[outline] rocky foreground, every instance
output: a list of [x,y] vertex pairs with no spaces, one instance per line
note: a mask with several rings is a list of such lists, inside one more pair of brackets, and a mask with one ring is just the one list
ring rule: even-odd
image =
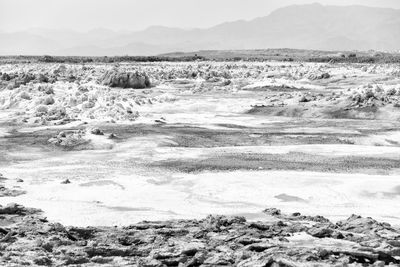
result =
[[334,224],[322,216],[304,216],[298,213],[285,215],[276,209],[267,209],[263,212],[272,218],[267,221],[249,222],[243,217],[209,216],[202,220],[179,220],[156,222],[143,222],[125,227],[66,227],[58,223],[49,222],[37,209],[27,208],[17,204],[11,204],[0,207],[1,224],[0,233],[0,265],[7,266],[40,265],[53,266],[67,265],[84,266],[210,266],[228,265],[241,266],[368,266],[400,265],[400,229],[396,229],[385,223],[380,223],[372,219],[353,215],[346,220]]

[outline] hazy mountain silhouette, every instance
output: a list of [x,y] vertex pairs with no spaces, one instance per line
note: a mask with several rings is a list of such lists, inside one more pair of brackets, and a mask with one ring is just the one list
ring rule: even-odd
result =
[[143,31],[131,32],[117,32],[106,29],[97,29],[84,33],[67,30],[56,30],[34,29],[27,31],[15,33],[0,33],[0,54],[27,54],[76,55],[152,55],[175,51],[189,51],[207,49],[242,49],[289,48],[330,50],[400,50],[400,10],[359,6],[326,6],[317,4],[295,5],[279,9],[267,16],[248,21],[227,22],[207,29],[196,29],[188,30],[158,26],[152,26]]

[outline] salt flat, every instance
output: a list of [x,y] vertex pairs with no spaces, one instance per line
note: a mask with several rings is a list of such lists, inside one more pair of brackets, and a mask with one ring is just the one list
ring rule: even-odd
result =
[[[336,221],[355,213],[398,224],[399,218],[399,174],[400,152],[396,101],[400,91],[395,65],[375,65],[350,64],[282,63],[278,62],[254,63],[209,63],[124,64],[120,68],[126,70],[138,69],[147,73],[154,85],[150,88],[138,89],[109,88],[96,81],[104,70],[111,68],[107,65],[96,65],[83,68],[76,65],[43,65],[38,68],[55,74],[58,80],[53,83],[31,82],[12,89],[0,89],[0,146],[3,152],[0,158],[0,172],[9,179],[4,181],[5,187],[23,190],[25,194],[0,198],[0,204],[15,202],[28,206],[40,207],[49,219],[69,225],[124,225],[145,220],[155,220],[201,218],[209,214],[246,215],[250,220],[265,217],[259,211],[266,207],[276,207],[289,212],[299,211],[305,214],[319,214]],[[3,64],[0,71],[12,73],[17,67]],[[393,115],[385,118],[382,113],[389,108]],[[20,65],[17,70],[26,71],[30,65]],[[44,112],[36,110],[38,106],[45,106]],[[166,78],[165,68],[173,75]],[[66,80],[70,75],[74,75],[75,81]],[[93,133],[94,128],[99,129],[101,134]],[[70,136],[73,143],[65,142]],[[385,80],[375,80],[384,76]],[[69,183],[60,183],[68,179]]]

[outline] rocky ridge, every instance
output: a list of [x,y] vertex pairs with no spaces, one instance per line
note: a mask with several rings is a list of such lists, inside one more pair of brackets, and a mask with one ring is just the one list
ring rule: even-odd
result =
[[220,266],[361,266],[371,265],[379,266],[400,264],[400,231],[386,223],[381,223],[369,218],[353,215],[346,220],[333,223],[321,216],[305,216],[298,213],[287,215],[276,209],[268,209],[264,211],[270,219],[265,221],[248,221],[243,217],[235,217],[211,215],[201,220],[145,221],[124,227],[67,227],[58,223],[50,222],[42,216],[40,210],[27,208],[16,203],[0,207],[1,224],[0,231],[0,264],[4,266],[59,266],[63,265],[82,266]]

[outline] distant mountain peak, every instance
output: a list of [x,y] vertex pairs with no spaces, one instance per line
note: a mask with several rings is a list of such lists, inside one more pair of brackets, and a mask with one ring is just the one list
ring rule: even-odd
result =
[[289,48],[325,50],[375,50],[396,51],[400,50],[400,10],[360,6],[331,6],[318,3],[301,5],[292,5],[275,10],[270,15],[247,21],[241,20],[223,23],[207,29],[185,29],[162,26],[152,26],[142,31],[130,32],[120,32],[100,27],[84,33],[68,30],[34,29],[16,34],[0,32],[0,54],[44,54],[93,55],[152,55],[174,51],[215,50],[244,49]]

